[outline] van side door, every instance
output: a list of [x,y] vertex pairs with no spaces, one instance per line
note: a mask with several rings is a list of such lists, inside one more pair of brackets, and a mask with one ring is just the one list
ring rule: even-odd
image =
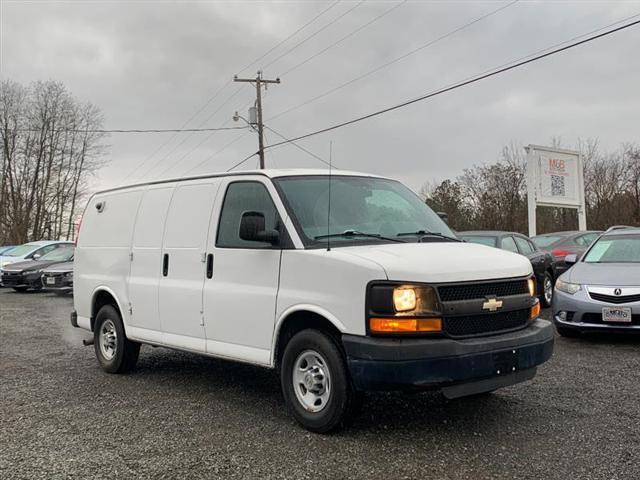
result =
[[154,342],[162,343],[161,328],[158,300],[158,293],[161,274],[163,235],[168,208],[175,186],[174,184],[164,184],[159,186],[151,187],[145,191],[137,212],[131,249],[131,264],[128,282],[128,295],[131,308],[131,315],[129,321],[129,327],[134,337]]
[[[213,216],[211,230],[216,235],[210,235],[208,250],[208,271],[204,289],[204,308],[207,342],[207,353],[265,365],[270,363],[271,346],[274,324],[282,246],[288,242],[286,231],[273,199],[278,198],[274,186],[263,177],[246,177],[248,178],[226,180],[220,192],[218,214]],[[240,227],[242,216],[247,213],[263,215],[266,231],[278,230],[280,234],[279,244],[273,245],[268,242],[248,241],[240,238]]]
[[162,254],[159,260],[160,276],[158,299],[163,344],[188,350],[205,352],[205,337],[204,320],[202,312],[202,291],[205,274],[205,253],[209,221],[220,181],[217,177],[178,183],[173,193],[165,223]]

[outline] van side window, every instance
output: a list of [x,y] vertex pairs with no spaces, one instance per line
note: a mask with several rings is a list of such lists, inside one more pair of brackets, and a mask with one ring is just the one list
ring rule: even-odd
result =
[[246,212],[261,212],[265,216],[265,230],[277,230],[279,225],[279,218],[276,208],[266,187],[261,182],[247,181],[238,181],[230,184],[227,189],[219,221],[216,246],[226,248],[273,248],[268,242],[256,242],[242,240],[239,235],[241,217]]

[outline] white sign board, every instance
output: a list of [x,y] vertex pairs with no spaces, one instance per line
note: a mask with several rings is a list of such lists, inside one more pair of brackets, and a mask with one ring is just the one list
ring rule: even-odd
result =
[[578,209],[579,230],[586,230],[586,224],[582,159],[578,152],[534,145],[530,145],[526,148],[527,154],[527,182],[529,214],[529,235],[533,237],[536,233],[536,206],[544,206],[574,208]]

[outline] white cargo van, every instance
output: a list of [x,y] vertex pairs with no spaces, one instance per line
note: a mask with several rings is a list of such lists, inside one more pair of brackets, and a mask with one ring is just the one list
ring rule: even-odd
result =
[[482,393],[533,378],[537,366],[551,357],[553,346],[552,324],[537,318],[540,311],[530,262],[520,255],[459,241],[444,222],[410,190],[397,181],[366,174],[304,170],[264,170],[194,177],[131,186],[99,192],[89,200],[81,225],[75,259],[73,325],[93,332],[96,356],[103,369],[111,373],[127,372],[135,366],[141,343],[162,346],[278,369],[284,398],[295,419],[309,430],[324,432],[344,424],[358,406],[362,391],[380,389],[439,389],[450,398]]

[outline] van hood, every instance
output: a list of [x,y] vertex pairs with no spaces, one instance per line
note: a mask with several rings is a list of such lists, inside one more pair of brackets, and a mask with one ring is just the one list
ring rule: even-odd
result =
[[572,283],[587,285],[618,286],[640,286],[640,266],[636,263],[589,263],[579,262],[570,268],[562,277],[562,279]]
[[427,243],[416,243],[357,246],[340,248],[344,253],[366,259],[376,263],[385,271],[389,280],[411,282],[440,283],[508,278],[532,275],[531,262],[524,256],[491,247],[469,243],[447,242],[429,242]]

